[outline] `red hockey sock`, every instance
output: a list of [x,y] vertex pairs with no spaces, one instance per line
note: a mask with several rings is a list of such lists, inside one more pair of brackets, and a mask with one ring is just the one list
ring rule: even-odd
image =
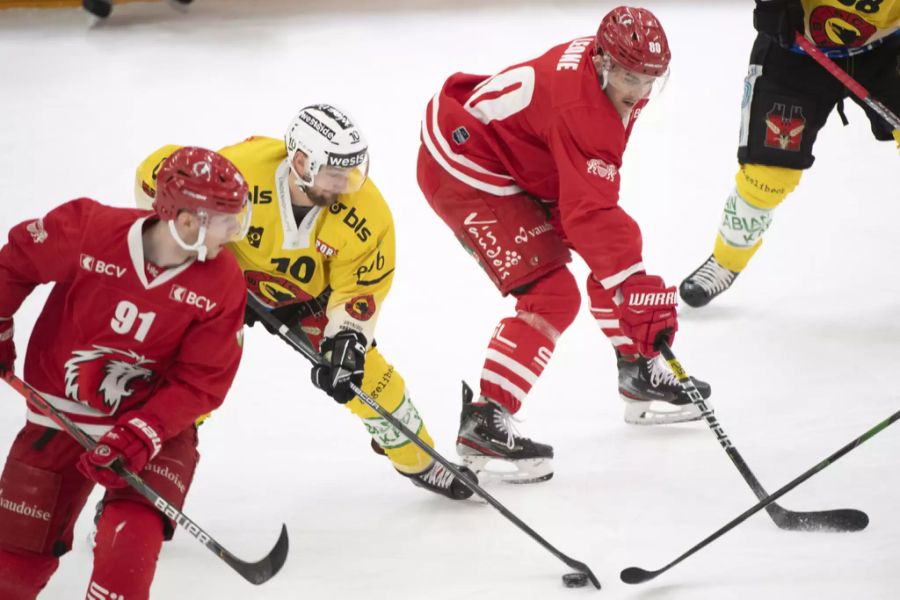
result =
[[59,559],[55,557],[32,554],[18,554],[4,550],[0,550],[0,597],[4,600],[35,600],[39,592],[43,589],[58,566]]
[[96,545],[94,552],[94,567],[87,594],[88,600],[145,600],[149,598],[149,593],[164,535],[162,517],[156,510],[144,505],[128,501],[110,502],[105,506],[97,526]]
[[560,268],[536,281],[525,291],[517,296],[517,317],[503,319],[495,330],[489,345],[480,383],[481,395],[497,403],[512,413],[518,412],[522,402],[550,360],[558,337],[574,320],[580,304],[580,296],[576,281],[567,268]]
[[489,344],[486,358],[481,376],[480,387],[481,395],[497,403],[512,413],[518,412],[522,402],[544,369],[552,354],[556,341],[548,337],[520,317],[515,317],[502,320],[496,329]]

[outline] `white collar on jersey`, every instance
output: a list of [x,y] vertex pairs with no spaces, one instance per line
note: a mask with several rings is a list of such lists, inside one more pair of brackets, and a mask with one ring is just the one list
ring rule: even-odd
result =
[[169,281],[186,269],[194,262],[193,258],[182,264],[173,268],[164,269],[152,282],[148,282],[145,266],[145,260],[143,250],[143,226],[148,217],[143,217],[134,222],[129,230],[127,238],[130,257],[131,257],[135,272],[145,289],[151,289],[159,286]]
[[286,158],[277,168],[275,173],[276,187],[276,193],[278,197],[283,233],[283,243],[282,248],[286,250],[294,250],[310,248],[310,233],[322,208],[314,205],[304,218],[298,227],[294,218],[290,194],[289,183],[290,164]]

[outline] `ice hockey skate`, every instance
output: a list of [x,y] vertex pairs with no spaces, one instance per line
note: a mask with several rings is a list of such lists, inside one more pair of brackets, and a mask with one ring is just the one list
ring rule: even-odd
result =
[[683,301],[693,307],[702,307],[729,288],[740,273],[729,270],[718,263],[712,254],[702,265],[682,281],[679,288],[680,295]]
[[[453,473],[435,460],[427,470],[417,474],[405,474],[415,485],[454,500],[463,500],[472,496],[472,490],[458,479]],[[478,483],[478,478],[471,470],[464,466],[457,466],[458,470],[467,478],[474,483]]]
[[[662,358],[658,356],[652,359],[640,356],[635,360],[628,360],[617,353],[617,364],[619,376],[619,394],[626,403],[625,419],[626,423],[638,425],[655,425],[688,422],[698,420],[703,417],[700,410],[682,389],[677,379]],[[691,378],[703,398],[708,399],[711,393],[711,387],[705,382]]]
[[518,434],[512,422],[512,415],[502,407],[483,398],[477,403],[473,403],[473,390],[463,381],[463,404],[460,429],[457,440],[457,452],[466,464],[481,477],[488,480],[498,480],[509,483],[533,483],[549,480],[553,474],[552,466],[553,450],[551,446],[534,442]]

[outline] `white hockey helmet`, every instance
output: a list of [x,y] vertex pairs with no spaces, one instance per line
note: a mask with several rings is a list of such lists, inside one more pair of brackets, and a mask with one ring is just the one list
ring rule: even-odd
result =
[[[285,135],[287,155],[291,170],[304,188],[316,187],[322,190],[339,194],[351,193],[360,189],[366,180],[368,169],[368,144],[350,116],[346,111],[327,104],[317,104],[303,107],[292,120]],[[295,160],[298,152],[303,154],[302,160]]]

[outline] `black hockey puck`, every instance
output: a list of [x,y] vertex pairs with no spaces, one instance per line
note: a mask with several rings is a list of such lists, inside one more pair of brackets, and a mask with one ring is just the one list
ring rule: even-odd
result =
[[585,587],[589,581],[588,575],[581,572],[571,572],[573,573],[568,573],[562,576],[562,581],[566,588],[576,588]]

